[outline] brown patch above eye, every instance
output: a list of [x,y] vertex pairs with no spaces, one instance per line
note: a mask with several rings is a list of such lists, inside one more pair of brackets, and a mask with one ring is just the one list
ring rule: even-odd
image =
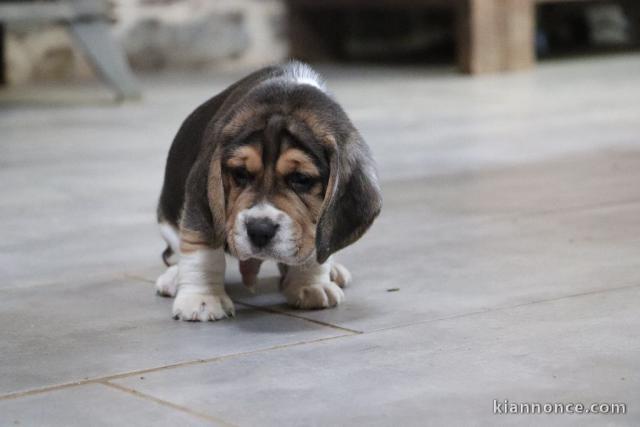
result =
[[245,167],[250,174],[258,174],[262,169],[261,150],[257,147],[248,145],[237,148],[226,162],[226,165],[232,168]]
[[319,176],[319,170],[309,156],[301,150],[294,148],[290,148],[283,152],[278,159],[276,166],[276,170],[279,175],[284,176],[288,175],[293,172],[297,172],[314,177]]
[[298,111],[295,117],[307,126],[309,130],[313,133],[318,140],[328,145],[335,146],[335,140],[332,135],[331,130],[318,116],[311,111],[307,110],[301,110],[303,111]]

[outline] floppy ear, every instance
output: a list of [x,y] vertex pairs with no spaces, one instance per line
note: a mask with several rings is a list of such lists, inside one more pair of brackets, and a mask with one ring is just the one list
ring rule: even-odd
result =
[[225,240],[226,204],[226,200],[222,174],[221,169],[221,148],[218,144],[212,156],[209,168],[207,192],[208,203],[212,218],[212,235],[216,244],[223,245]]
[[354,135],[342,148],[333,141],[330,153],[330,176],[321,213],[316,232],[316,250],[318,263],[324,263],[331,254],[357,241],[368,229],[381,210],[382,200],[373,161],[370,155],[368,148],[358,135]]
[[221,174],[221,166],[218,146],[213,152],[198,159],[187,177],[185,200],[180,226],[181,232],[187,232],[191,235],[191,239],[208,245],[214,248],[224,245],[225,239],[225,197]]

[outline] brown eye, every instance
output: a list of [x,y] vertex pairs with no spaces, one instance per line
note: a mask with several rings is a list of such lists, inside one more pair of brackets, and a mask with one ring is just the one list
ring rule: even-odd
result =
[[298,172],[291,173],[293,174],[288,175],[287,180],[290,186],[297,192],[305,192],[309,191],[314,184],[316,180],[312,177]]
[[231,169],[230,173],[233,179],[238,186],[244,186],[248,184],[251,180],[251,176],[245,167],[241,167]]

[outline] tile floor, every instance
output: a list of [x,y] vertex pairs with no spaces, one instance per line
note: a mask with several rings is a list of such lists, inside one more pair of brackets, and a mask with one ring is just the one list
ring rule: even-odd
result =
[[[544,63],[533,72],[470,78],[445,70],[370,68],[324,68],[329,87],[371,144],[379,165],[385,199],[383,214],[363,240],[338,255],[355,277],[344,306],[324,311],[289,310],[276,290],[276,268],[267,266],[256,295],[242,288],[233,260],[226,281],[239,313],[235,319],[203,324],[180,323],[170,318],[171,301],[154,295],[152,282],[163,269],[159,256],[163,246],[154,225],[154,210],[167,149],[181,120],[199,103],[239,76],[164,76],[144,79],[145,100],[114,107],[98,87],[0,92],[0,425],[105,425],[275,425],[490,425],[501,424],[636,425],[640,424],[640,59],[640,54]],[[626,402],[626,415],[494,415],[494,399],[516,402]]]

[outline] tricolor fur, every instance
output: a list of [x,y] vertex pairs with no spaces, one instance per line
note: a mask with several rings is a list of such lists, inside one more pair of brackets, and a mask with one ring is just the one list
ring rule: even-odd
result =
[[234,313],[233,304],[224,290],[224,251],[240,259],[244,283],[253,287],[262,260],[278,261],[283,273],[282,290],[290,304],[302,308],[322,308],[339,304],[345,297],[341,289],[351,277],[343,266],[332,261],[332,254],[359,239],[380,212],[381,198],[374,165],[367,146],[340,106],[329,96],[319,75],[307,65],[292,61],[286,65],[262,69],[237,82],[196,109],[184,122],[174,140],[169,153],[158,211],[161,233],[169,245],[163,256],[168,266],[177,258],[178,263],[157,280],[158,293],[175,297],[173,315],[184,320],[215,320]]

